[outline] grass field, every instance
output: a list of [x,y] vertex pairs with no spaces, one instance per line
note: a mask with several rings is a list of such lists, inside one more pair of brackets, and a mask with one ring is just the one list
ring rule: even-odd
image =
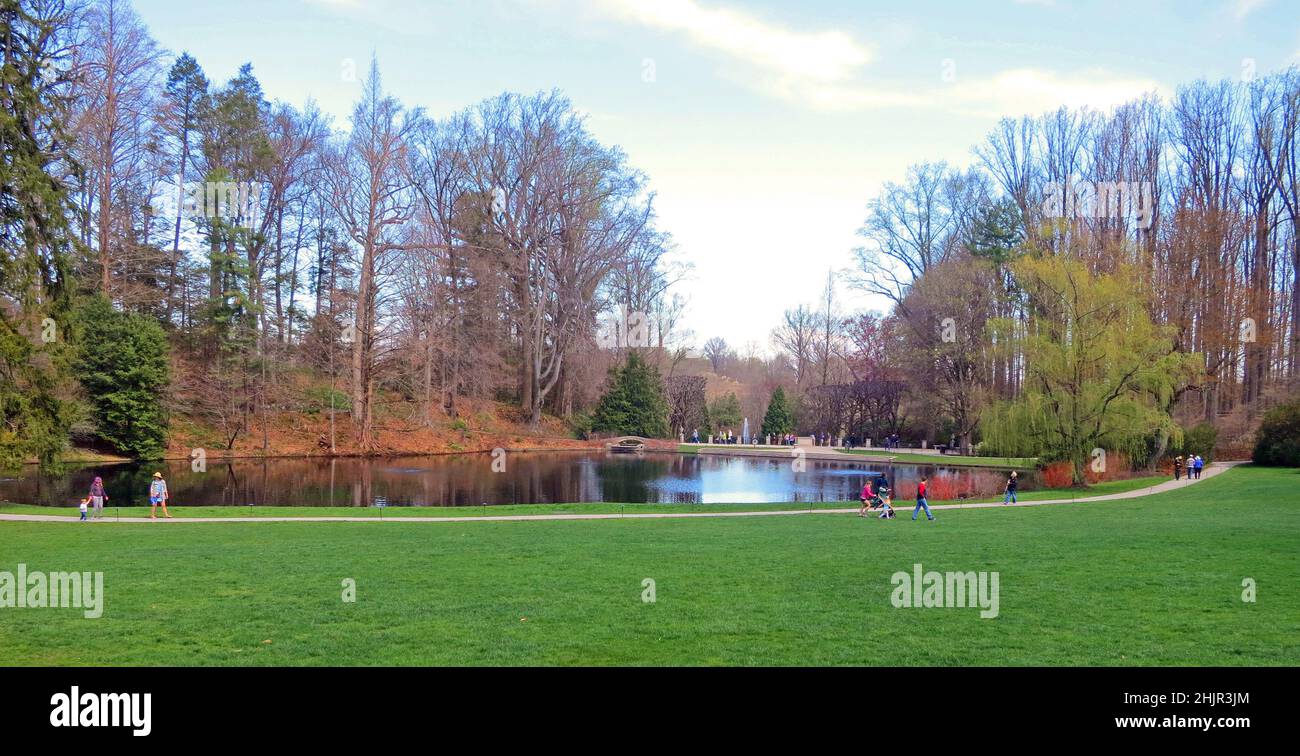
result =
[[[1296,665],[1300,661],[1300,475],[1294,470],[1238,468],[1182,490],[1133,500],[1041,507],[946,511],[934,522],[864,520],[844,515],[666,520],[397,524],[274,523],[139,527],[0,522],[0,569],[103,571],[106,597],[102,619],[84,619],[78,609],[0,608],[0,664],[283,665],[318,664],[461,664]],[[891,606],[891,575],[920,562],[926,570],[997,571],[1000,575],[1000,616],[982,620],[977,609],[904,609]],[[1258,602],[1242,602],[1244,578],[1257,581]],[[343,579],[356,580],[356,603],[341,601]],[[657,602],[642,602],[644,578],[656,580]]]
[[[384,509],[352,507],[278,506],[241,507],[233,506],[174,506],[169,509],[174,518],[209,517],[306,517],[335,516],[381,518],[420,516],[454,516],[459,517],[513,515],[647,513],[727,511],[782,511],[815,509],[858,508],[858,502],[788,502],[771,504],[705,504],[701,505],[576,503],[447,507],[389,507]],[[1091,497],[1124,492],[1152,486],[1168,480],[1165,475],[1099,483],[1083,489],[1049,489],[1019,492],[1018,501]],[[16,504],[0,504],[0,514],[31,514],[79,517],[77,507],[56,508]],[[104,519],[148,518],[151,510],[146,506],[116,507],[106,506]],[[1001,501],[1001,497],[979,501]]]
[[894,462],[948,466],[994,467],[1025,470],[1038,468],[1038,462],[1036,458],[988,457],[975,456],[940,455],[887,451],[858,449],[836,449],[844,454],[884,457],[891,457]]
[[[848,449],[835,446],[834,451],[847,454],[883,459],[890,458],[899,463],[951,466],[990,467],[1028,469],[1036,469],[1039,461],[1033,458],[989,457],[926,454],[902,452],[879,449]],[[735,450],[752,449],[756,447],[742,447],[714,444],[679,444],[677,453],[696,454],[703,448]],[[795,447],[772,447],[784,454]]]

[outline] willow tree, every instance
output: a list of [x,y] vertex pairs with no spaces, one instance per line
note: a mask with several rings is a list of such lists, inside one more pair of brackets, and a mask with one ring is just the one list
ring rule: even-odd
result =
[[1094,275],[1074,256],[1026,256],[1013,263],[1012,271],[1027,298],[1028,317],[1025,323],[1003,319],[992,322],[999,344],[1020,349],[1026,362],[1023,394],[1019,399],[998,403],[984,415],[984,440],[996,453],[1035,456],[1072,463],[1074,486],[1083,485],[1085,471],[1097,448],[1120,452],[1135,458],[1146,453],[1154,434],[1168,434],[1177,440],[1179,429],[1165,410],[1170,396],[1196,378],[1200,356],[1176,351],[1173,328],[1152,323],[1140,294],[1131,287],[1132,273],[1122,268],[1110,275]]

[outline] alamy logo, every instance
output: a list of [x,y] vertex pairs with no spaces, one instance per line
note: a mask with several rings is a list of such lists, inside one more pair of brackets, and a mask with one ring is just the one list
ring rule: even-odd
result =
[[11,608],[82,608],[85,618],[99,618],[103,611],[103,572],[54,572],[28,571],[25,564],[19,563],[17,574],[0,570],[0,609]]
[[646,312],[624,310],[601,320],[596,335],[596,344],[603,349],[612,349],[626,347],[650,347],[650,318]]
[[69,693],[55,693],[50,700],[52,707],[49,722],[54,727],[131,727],[133,736],[148,736],[151,732],[151,693],[80,693],[78,686],[72,686]]
[[980,607],[980,618],[996,618],[999,613],[999,588],[1000,576],[998,572],[954,572],[940,573],[936,571],[923,572],[922,563],[915,563],[912,574],[901,570],[893,574],[891,581],[895,588],[891,596],[891,604],[897,608],[969,608]]
[[188,181],[180,184],[176,193],[169,197],[162,195],[156,197],[153,203],[156,212],[170,214],[176,212],[175,203],[179,202],[182,215],[192,219],[202,218],[211,220],[222,219],[232,224],[245,228],[255,228],[258,219],[263,186],[255,182],[209,181]]
[[1069,181],[1065,183],[1050,182],[1045,185],[1041,207],[1044,215],[1050,218],[1108,218],[1115,219],[1133,217],[1138,227],[1145,230],[1151,228],[1154,218],[1152,182],[1107,182]]

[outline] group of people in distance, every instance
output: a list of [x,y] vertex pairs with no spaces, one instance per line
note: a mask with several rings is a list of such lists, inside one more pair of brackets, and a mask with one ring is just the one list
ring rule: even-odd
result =
[[1201,478],[1201,473],[1204,466],[1204,461],[1200,455],[1189,455],[1185,458],[1180,455],[1175,457],[1173,464],[1174,478],[1178,481],[1184,471],[1187,479],[1197,479]]
[[[798,437],[794,434],[754,434],[746,442],[741,436],[734,433],[729,429],[725,429],[711,437],[705,437],[714,444],[730,445],[746,443],[756,445],[775,445],[796,446]],[[690,438],[692,443],[701,443],[701,437],[698,428],[693,430]],[[824,444],[829,444],[829,436],[827,436]]]
[[[892,505],[892,491],[889,487],[887,479],[871,477],[867,479],[860,496],[861,502],[859,517],[866,517],[868,512],[874,509],[880,509],[879,519],[893,519],[895,515]],[[915,521],[920,512],[924,511],[928,520],[932,521],[936,519],[930,510],[926,496],[928,479],[924,475],[918,483],[916,505],[911,519]]]
[[[868,512],[876,509],[880,510],[879,519],[894,519],[894,512],[892,505],[892,492],[885,477],[869,477],[863,486],[860,496],[861,505],[859,512],[859,517],[866,517]],[[929,520],[936,520],[929,507],[927,497],[928,477],[924,476],[918,482],[916,503],[912,517],[913,522],[923,510]],[[1004,505],[1017,503],[1018,477],[1017,471],[1011,471],[1004,487]]]
[[[103,509],[105,502],[109,499],[101,476],[96,476],[93,480],[87,497],[81,499],[79,507],[81,521],[87,521],[89,512],[93,508],[93,519],[101,519],[103,515]],[[155,472],[150,485],[149,494],[151,509],[150,519],[156,519],[156,508],[161,505],[165,518],[171,519],[171,515],[167,512],[167,502],[169,495],[166,482],[160,472]]]

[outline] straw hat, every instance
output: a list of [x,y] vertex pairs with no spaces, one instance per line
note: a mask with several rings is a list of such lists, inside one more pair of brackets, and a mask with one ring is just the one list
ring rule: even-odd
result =
[[163,477],[161,473],[162,472],[155,472],[153,475],[154,478],[161,478]]

